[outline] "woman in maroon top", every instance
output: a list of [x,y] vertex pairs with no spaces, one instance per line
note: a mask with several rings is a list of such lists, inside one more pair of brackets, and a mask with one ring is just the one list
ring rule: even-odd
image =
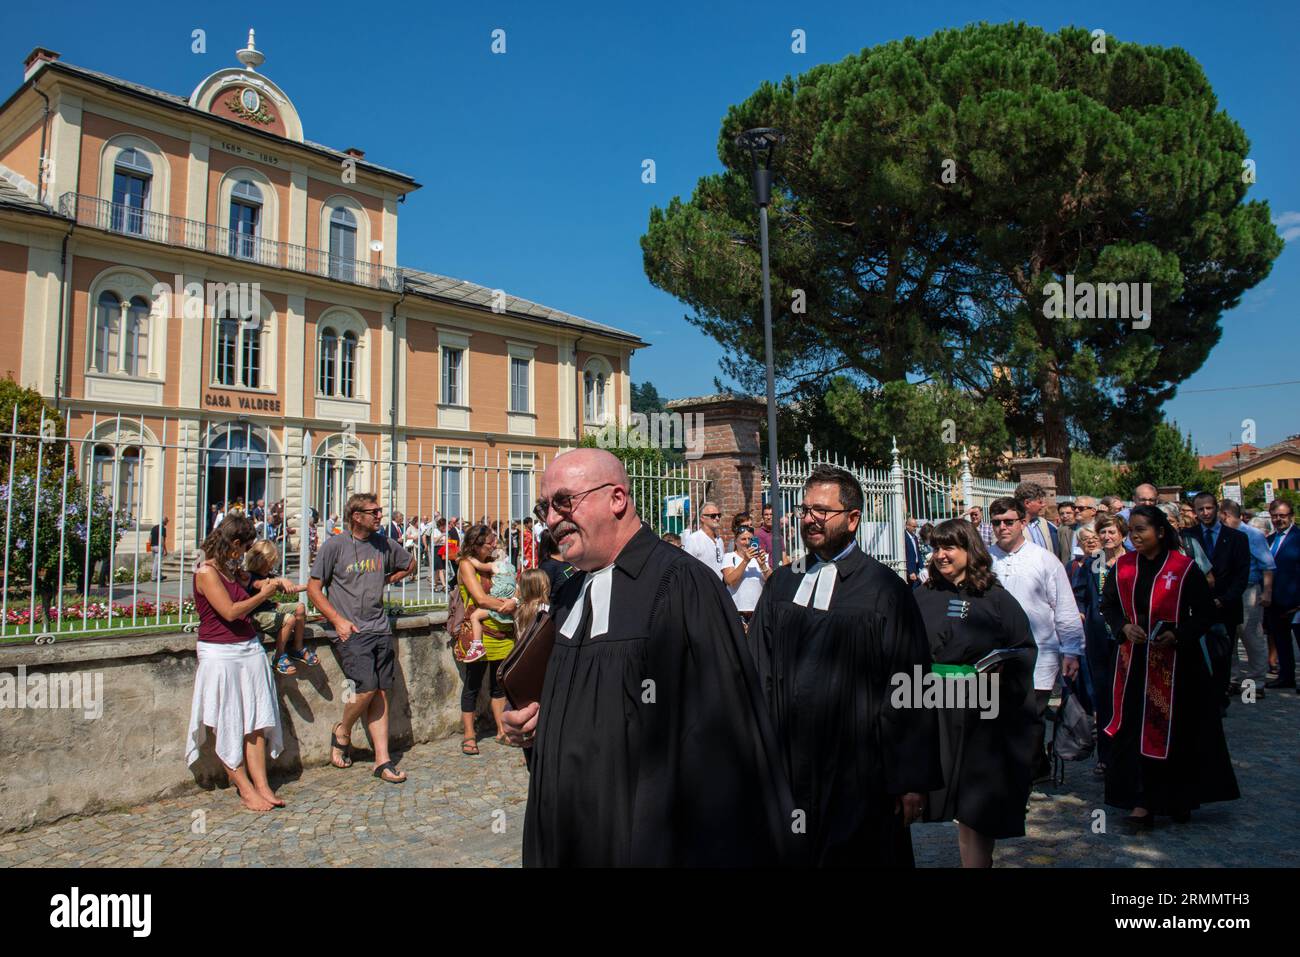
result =
[[281,579],[266,579],[251,596],[239,582],[239,568],[246,548],[257,539],[253,522],[242,514],[228,516],[201,545],[205,559],[195,572],[194,587],[195,604],[200,620],[197,645],[198,662],[187,750],[187,765],[196,762],[206,728],[213,731],[216,752],[247,810],[261,812],[285,805],[272,791],[267,776],[267,737],[271,739],[271,758],[277,757],[282,748],[281,724],[273,674],[250,616],[252,611],[283,586]]

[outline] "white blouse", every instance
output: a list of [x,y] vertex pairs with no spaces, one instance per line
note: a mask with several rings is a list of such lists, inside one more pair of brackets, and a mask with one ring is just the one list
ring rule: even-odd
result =
[[[761,595],[765,581],[761,568],[755,558],[748,562],[743,578],[734,586],[730,586],[728,589],[738,610],[747,613],[754,610]],[[742,562],[737,552],[728,552],[724,559],[724,568],[734,568]]]

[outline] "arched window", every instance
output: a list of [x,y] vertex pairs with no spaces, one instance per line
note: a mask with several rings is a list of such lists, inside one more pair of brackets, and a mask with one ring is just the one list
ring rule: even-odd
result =
[[114,173],[111,224],[112,230],[140,235],[144,233],[144,220],[153,173],[152,166],[146,156],[139,149],[129,148],[120,152],[114,166]]
[[338,339],[337,334],[333,327],[326,326],[321,331],[318,364],[318,387],[321,395],[334,396],[336,380],[336,367],[338,347]]
[[111,501],[113,494],[113,471],[115,459],[115,454],[112,446],[104,444],[94,446],[92,457],[91,481],[96,495],[101,496]]
[[346,523],[346,517],[342,513],[347,498],[359,489],[367,486],[367,470],[360,458],[365,451],[355,438],[341,435],[328,437],[320,443],[315,454],[316,467],[313,503],[323,519],[335,518]]
[[341,343],[339,383],[339,394],[343,397],[352,399],[355,395],[355,382],[357,339],[355,332],[349,331],[343,335]]
[[263,199],[260,189],[253,183],[247,180],[241,180],[234,185],[231,195],[230,222],[230,255],[246,259],[258,259],[257,239]]
[[255,389],[263,388],[266,377],[263,367],[263,358],[268,347],[264,339],[267,335],[267,325],[265,321],[259,322],[221,316],[216,322],[216,343],[214,353],[214,376],[216,385]]
[[240,373],[243,385],[248,388],[261,388],[261,337],[260,330],[250,328],[247,323],[243,323],[241,328],[242,336]]
[[608,376],[605,370],[593,364],[584,371],[584,416],[587,423],[602,424],[606,421],[607,411]]
[[216,370],[216,380],[219,385],[234,386],[239,385],[236,364],[240,331],[240,324],[236,319],[220,318],[217,322],[217,340],[215,356]]
[[142,492],[141,484],[143,475],[143,451],[138,445],[120,446],[104,443],[94,445],[91,462],[91,481],[95,494],[103,497],[114,511],[118,528],[133,528],[139,515]]
[[331,277],[350,282],[355,281],[355,272],[357,229],[357,221],[351,210],[341,206],[334,209],[330,217],[329,250],[329,273]]
[[112,373],[118,371],[119,331],[121,312],[121,301],[116,293],[107,290],[100,295],[96,308],[95,319],[95,338],[92,352],[94,371],[101,373]]
[[147,301],[142,297],[137,296],[130,301],[126,315],[126,326],[122,339],[122,371],[131,376],[142,376],[148,373],[148,350],[150,307]]

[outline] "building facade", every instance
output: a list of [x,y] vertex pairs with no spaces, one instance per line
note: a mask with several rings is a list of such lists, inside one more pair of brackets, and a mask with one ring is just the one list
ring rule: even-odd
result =
[[[424,513],[515,518],[534,501],[536,467],[630,404],[630,360],[645,343],[630,333],[475,284],[399,265],[398,212],[420,185],[410,176],[375,164],[359,149],[338,150],[310,142],[284,89],[258,70],[264,61],[251,33],[237,65],[215,71],[184,98],[65,63],[52,51],[36,48],[24,64],[24,82],[0,108],[0,372],[42,393],[66,416],[81,475],[108,493],[122,513],[146,528],[163,515],[197,541],[212,506],[231,501],[308,501],[324,515],[336,513],[351,490],[374,489],[387,501],[421,503]],[[509,499],[490,508],[492,475],[472,466],[496,461]]]

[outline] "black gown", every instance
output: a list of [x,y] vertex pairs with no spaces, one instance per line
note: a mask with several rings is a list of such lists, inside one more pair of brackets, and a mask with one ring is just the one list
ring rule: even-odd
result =
[[[545,676],[533,754],[523,841],[524,866],[755,866],[787,863],[792,849],[791,802],[740,621],[718,575],[684,551],[661,541],[645,524],[618,556],[612,573],[608,633],[591,638],[592,608],[588,597],[573,639],[557,633]],[[552,597],[551,609],[560,627],[578,599],[586,573],[577,572]]]
[[[1105,781],[1105,804],[1125,809],[1143,807],[1153,814],[1179,814],[1207,803],[1238,799],[1239,793],[1222,728],[1218,700],[1213,692],[1200,638],[1215,621],[1210,586],[1194,562],[1188,568],[1180,599],[1168,755],[1164,760],[1145,757],[1140,752],[1148,644],[1136,642],[1123,697],[1121,726],[1112,740]],[[1135,612],[1138,626],[1148,630],[1151,591],[1167,554],[1163,552],[1153,560],[1137,555]],[[1121,634],[1126,619],[1118,592],[1118,573],[1107,576],[1100,607],[1118,645],[1128,641]]]
[[896,797],[909,792],[927,793],[942,786],[935,711],[890,707],[891,675],[930,671],[930,651],[912,589],[892,571],[856,547],[836,565],[837,580],[827,611],[793,603],[803,576],[786,566],[773,573],[758,603],[748,633],[778,737],[783,764],[791,782],[796,809],[804,812],[806,831],[799,840],[800,862],[820,866],[913,867],[911,837],[895,807]]
[[983,718],[976,708],[946,708],[939,711],[940,747],[945,786],[929,794],[926,821],[959,821],[986,837],[998,839],[1024,836],[1026,807],[1032,783],[1031,757],[1038,739],[1033,675],[1038,650],[1027,616],[1015,598],[999,583],[982,593],[961,592],[941,578],[914,592],[928,633],[934,664],[972,665],[994,649],[1024,648],[1027,652],[1004,662],[997,676],[998,708],[996,718]]

